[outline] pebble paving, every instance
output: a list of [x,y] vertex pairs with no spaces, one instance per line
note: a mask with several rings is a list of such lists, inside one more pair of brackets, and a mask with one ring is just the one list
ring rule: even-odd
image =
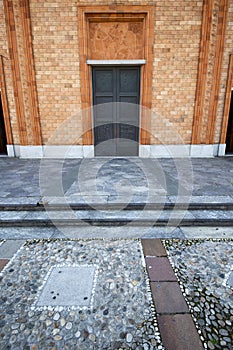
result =
[[167,250],[170,261],[179,280],[180,285],[194,319],[205,348],[210,349],[233,350],[233,290],[231,285],[227,284],[228,279],[233,267],[233,240],[164,240],[163,243]]
[[[0,275],[0,286],[1,290],[0,303],[0,349],[8,350],[31,349],[35,350],[54,349],[59,350],[70,349],[89,350],[132,349],[141,350],[163,349],[158,328],[155,310],[153,305],[143,258],[140,240],[38,240],[36,241],[27,241]],[[55,306],[36,307],[36,300],[49,270],[52,267],[61,264],[69,266],[86,264],[98,266],[98,276],[96,281],[94,299],[92,308],[84,307],[80,308],[74,307]]]

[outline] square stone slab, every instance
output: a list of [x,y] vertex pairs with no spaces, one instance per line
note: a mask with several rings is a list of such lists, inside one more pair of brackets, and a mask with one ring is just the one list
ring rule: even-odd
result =
[[169,314],[184,313],[188,313],[189,311],[188,307],[180,289],[179,284],[176,282],[152,282],[151,285],[153,299],[155,303],[156,309],[159,314]]
[[9,261],[9,259],[0,259],[0,271],[2,271],[5,266],[6,266]]
[[[14,255],[24,243],[26,241],[22,240],[8,239],[1,245],[0,250],[0,258],[5,259],[9,259],[13,257]],[[2,227],[1,232],[5,230]],[[12,231],[12,228],[11,229]]]
[[165,249],[162,244],[160,239],[142,239],[142,244],[145,257],[146,256],[156,256],[158,257],[165,256],[167,255]]
[[178,314],[176,315],[159,315],[158,320],[159,328],[161,333],[163,345],[165,346],[166,350],[203,350],[202,343],[197,332],[197,330],[190,314]]
[[78,266],[54,266],[48,274],[44,284],[42,290],[39,291],[39,295],[37,300],[35,304],[36,307],[51,306],[84,307],[90,307],[93,299],[94,291],[95,278],[96,266],[91,266],[82,265]]
[[162,281],[177,281],[177,279],[175,275],[168,259],[169,258],[163,257],[146,257],[147,268],[149,276],[151,282]]

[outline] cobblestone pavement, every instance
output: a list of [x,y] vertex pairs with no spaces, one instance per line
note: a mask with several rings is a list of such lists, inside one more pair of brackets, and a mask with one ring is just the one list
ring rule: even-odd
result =
[[231,279],[233,268],[233,240],[179,240],[171,241],[165,240],[164,244],[168,252],[169,257],[175,272],[179,280],[183,293],[198,327],[200,330],[201,338],[205,343],[205,348],[212,349],[233,350],[233,280]]
[[[15,349],[55,349],[60,350],[67,349],[71,350],[82,349],[88,350],[95,349],[107,350],[112,349],[163,349],[158,329],[156,316],[150,292],[148,279],[145,268],[140,241],[136,240],[106,241],[101,240],[79,241],[27,241],[1,273],[0,319],[0,350]],[[81,307],[77,305],[64,306],[64,302],[72,295],[70,289],[72,285],[64,284],[63,288],[67,296],[62,301],[54,285],[39,305],[37,303],[49,280],[49,270],[55,266],[81,267],[90,266],[96,267],[97,271],[96,279],[91,286],[93,301],[90,305]],[[79,282],[83,286],[84,281],[87,276],[83,275]],[[54,301],[58,300],[57,305],[51,305],[51,295]]]
[[[197,340],[194,346],[195,327],[204,349],[212,349],[233,350],[233,336],[232,332],[233,314],[233,239],[165,240],[143,240],[143,250],[139,240],[52,240],[17,241],[17,248],[22,247],[14,254],[13,243],[0,241],[0,259],[1,264],[0,283],[1,292],[0,301],[0,350],[31,349],[35,350],[92,349],[134,349],[141,350],[164,349],[164,343],[167,350],[201,349]],[[89,295],[84,297],[88,302],[80,306],[80,300],[72,303],[72,292],[68,284],[72,273],[69,269],[68,280],[49,280],[56,265],[58,269],[84,267],[95,267],[95,274],[93,279],[84,274],[79,279],[84,290],[86,278],[92,281]],[[3,255],[5,243],[14,255],[11,259],[9,255]],[[165,260],[167,253],[175,274],[171,271]],[[191,326],[190,312],[195,326]],[[176,274],[181,292],[177,288]],[[169,332],[164,331],[164,321],[165,328],[169,326]],[[149,275],[147,275],[145,261]],[[181,299],[182,293],[185,301]]]

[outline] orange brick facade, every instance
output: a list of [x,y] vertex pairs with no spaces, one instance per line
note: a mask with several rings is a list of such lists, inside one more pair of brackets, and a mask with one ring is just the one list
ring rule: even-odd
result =
[[[2,44],[0,48],[1,98],[8,146],[15,146],[17,151],[9,151],[9,155],[22,155],[19,150],[21,146],[37,147],[50,143],[56,145],[72,144],[80,146],[93,144],[92,125],[92,114],[81,112],[92,105],[92,96],[91,67],[86,64],[87,60],[132,60],[143,59],[147,62],[141,68],[141,104],[149,109],[149,112],[141,111],[141,129],[140,144],[148,146],[165,145],[179,145],[212,146],[211,155],[223,155],[229,114],[230,96],[233,85],[232,73],[233,37],[233,0],[202,0],[114,1],[92,1],[58,0],[4,0],[0,5],[0,38]],[[61,132],[55,137],[56,129],[63,124]],[[73,139],[74,127],[79,138]],[[73,118],[74,122],[65,123],[68,118]],[[223,146],[222,151],[218,153],[219,145]]]

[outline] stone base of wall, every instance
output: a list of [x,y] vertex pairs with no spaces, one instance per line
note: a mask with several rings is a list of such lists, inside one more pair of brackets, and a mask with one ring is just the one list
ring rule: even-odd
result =
[[46,146],[29,146],[11,145],[7,145],[7,152],[9,157],[30,158],[65,158],[63,159],[70,158],[90,158],[94,157],[94,146],[86,146],[76,145],[78,146],[70,145],[60,145],[50,146],[52,145]]
[[[224,156],[225,152],[226,144],[214,144],[212,145],[139,145],[139,157],[144,158],[183,158],[187,157],[196,158],[208,158],[218,156]],[[70,145],[63,145],[35,146],[7,145],[7,152],[9,157],[30,158],[77,158],[90,158],[94,157],[94,145],[87,146],[77,145],[78,146]]]
[[224,156],[225,152],[226,144],[219,144],[205,145],[200,145],[139,145],[139,156],[143,158],[182,158],[186,157],[197,158],[208,158],[218,156]]

